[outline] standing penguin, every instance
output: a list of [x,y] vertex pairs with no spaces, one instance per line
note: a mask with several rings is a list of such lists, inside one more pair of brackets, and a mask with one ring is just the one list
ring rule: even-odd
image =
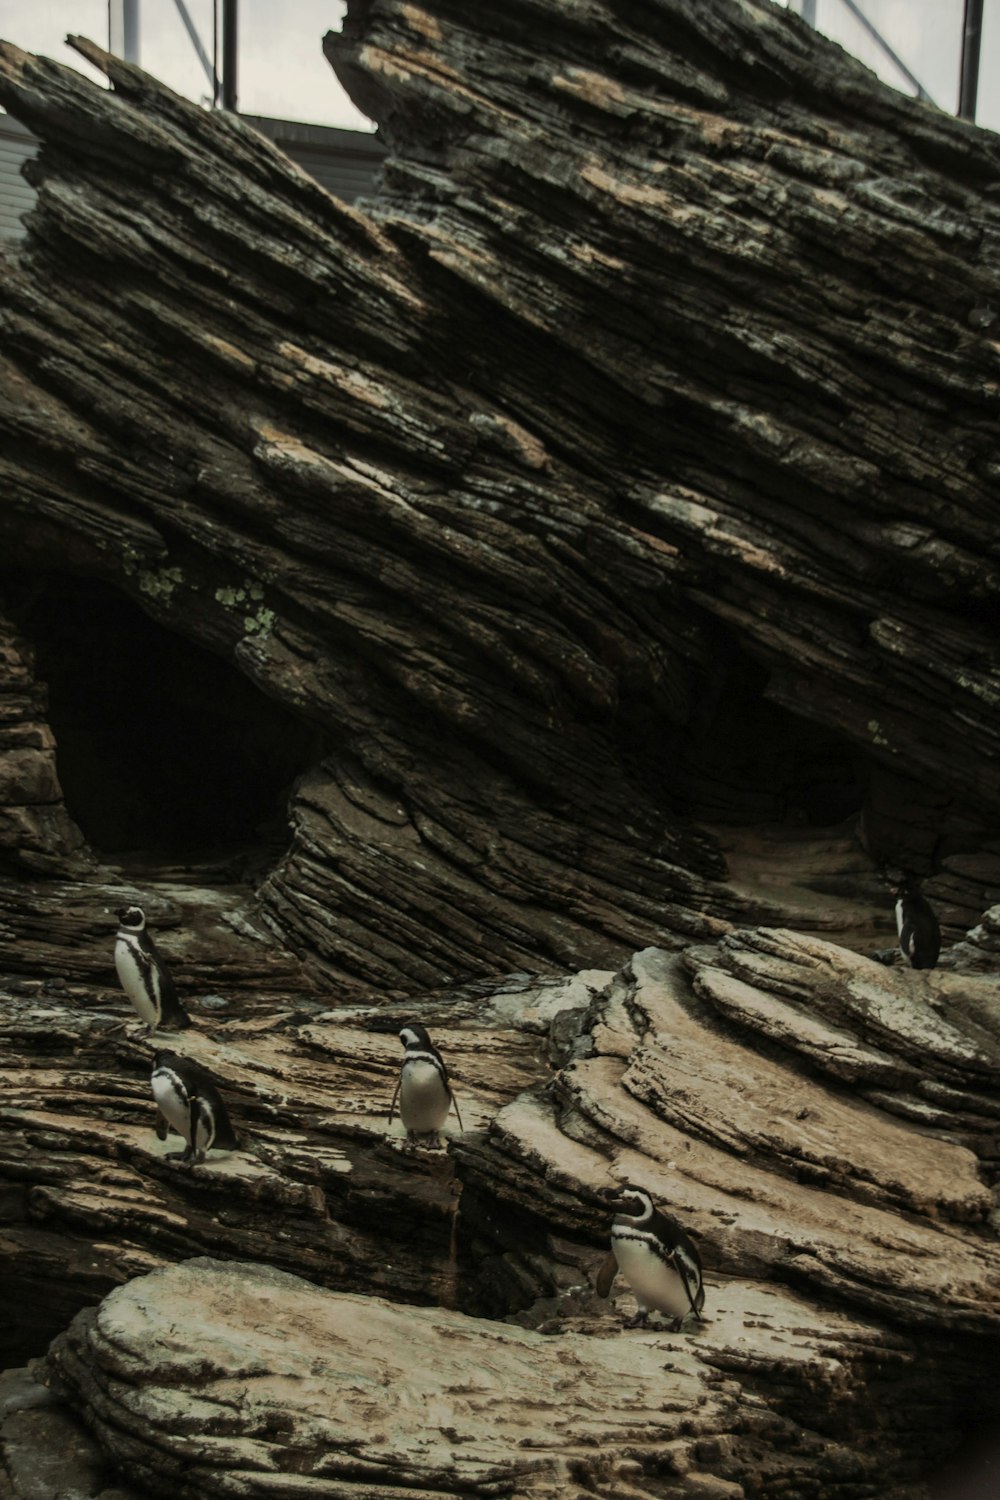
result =
[[932,908],[921,892],[917,880],[911,876],[904,876],[893,889],[896,921],[900,950],[914,969],[930,969],[935,967],[940,952],[941,936],[938,920]]
[[456,1101],[453,1094],[444,1062],[424,1027],[414,1023],[401,1028],[399,1035],[405,1049],[399,1077],[389,1111],[389,1122],[391,1126],[398,1095],[401,1120],[411,1141],[424,1134],[438,1137],[450,1109],[454,1105],[460,1131],[464,1129]]
[[700,1257],[692,1241],[676,1221],[656,1209],[649,1194],[641,1189],[628,1184],[608,1194],[615,1212],[611,1234],[611,1254],[601,1268],[596,1288],[599,1295],[608,1297],[616,1272],[620,1270],[626,1277],[638,1303],[638,1312],[625,1326],[645,1326],[651,1309],[669,1316],[676,1331],[690,1313],[703,1322],[704,1290]]
[[229,1118],[225,1104],[211,1075],[200,1065],[173,1052],[160,1050],[155,1053],[151,1077],[152,1090],[158,1109],[157,1135],[164,1140],[170,1126],[188,1143],[181,1157],[181,1161],[201,1163],[212,1146],[228,1150],[238,1149],[239,1143]]
[[191,1026],[191,1020],[178,998],[174,983],[147,928],[143,908],[133,905],[119,909],[119,923],[114,949],[116,971],[123,988],[138,1016],[146,1024],[148,1034],[152,1035],[160,1025],[175,1029]]

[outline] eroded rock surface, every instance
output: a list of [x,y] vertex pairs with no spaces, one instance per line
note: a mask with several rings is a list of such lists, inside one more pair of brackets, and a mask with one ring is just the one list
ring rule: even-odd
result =
[[[739,1496],[749,1478],[802,1494],[821,1472],[828,1487],[856,1482],[874,1467],[876,1445],[913,1438],[894,1392],[906,1357],[899,1341],[879,1342],[843,1312],[819,1311],[788,1290],[758,1289],[747,1298],[733,1282],[715,1290],[712,1322],[693,1335],[638,1334],[620,1337],[610,1325],[553,1336],[438,1309],[416,1309],[317,1288],[269,1267],[196,1259],[133,1281],[78,1318],[49,1354],[44,1376],[84,1410],[102,1448],[125,1456],[130,1475],[155,1495],[402,1495],[616,1495]],[[859,1434],[856,1450],[809,1431],[795,1419],[812,1401],[827,1401]],[[868,1423],[861,1408],[870,1400],[882,1404],[881,1420]],[[754,1412],[742,1380],[762,1384]]]
[[[904,1493],[957,1444],[960,1425],[988,1420],[992,1388],[983,1382],[1000,1337],[1000,1250],[994,1211],[1000,1001],[988,977],[891,969],[822,940],[777,929],[745,929],[681,954],[645,949],[618,974],[590,970],[570,980],[519,979],[374,1007],[279,1012],[208,1022],[172,1039],[216,1074],[241,1137],[241,1150],[183,1169],[154,1134],[146,1042],[114,1030],[126,1003],[111,991],[9,1001],[0,1170],[7,1219],[0,1250],[23,1314],[22,1357],[120,1283],[98,1313],[84,1312],[44,1368],[127,1481],[155,1493],[388,1495],[408,1484],[426,1493],[586,1493],[678,1494],[837,1494]],[[678,1334],[621,1332],[633,1299],[620,1281],[606,1303],[592,1291],[610,1227],[599,1190],[621,1179],[642,1182],[694,1235],[706,1266],[708,1324]],[[446,1150],[411,1149],[385,1120],[402,1050],[394,1032],[415,1016],[429,1026],[452,1070],[467,1132],[449,1126]]]
[[[283,846],[251,871],[141,857],[90,865],[58,783],[42,685],[12,628],[0,775],[0,949],[4,970],[0,1261],[17,1320],[7,1354],[19,1363],[59,1336],[42,1370],[99,1444],[83,1492],[114,1474],[144,1493],[361,1496],[525,1493],[912,1500],[930,1467],[993,1409],[998,1332],[996,921],[1000,868],[994,540],[997,347],[969,311],[997,297],[996,138],[892,93],[776,6],[671,0],[635,7],[525,0],[498,7],[359,0],[327,54],[382,125],[389,152],[379,198],[365,209],[338,205],[239,120],[183,102],[139,70],[78,41],[112,87],[0,44],[0,94],[42,137],[30,231],[0,277],[3,533],[17,620],[63,570],[210,651],[319,738],[296,770]],[[153,882],[152,918],[196,1023],[179,1044],[216,1074],[241,1137],[240,1150],[183,1169],[154,1134],[147,1045],[110,980],[110,911]],[[609,1236],[600,1188],[636,1179],[682,1219],[703,1252],[709,1324],[680,1333],[622,1334],[627,1288],[601,1303],[591,1288]],[[386,1125],[404,1019],[427,1023],[451,1065],[468,1130],[440,1151],[411,1150]],[[872,963],[863,952],[892,942],[883,864],[931,873],[950,949],[933,975]]]
[[833,829],[849,818],[869,860],[862,872],[830,871],[798,913],[819,931],[838,932],[884,862],[932,875],[960,933],[1000,898],[995,530],[997,344],[976,310],[999,304],[996,137],[886,88],[855,61],[768,0],[662,0],[638,8],[544,0],[471,7],[453,0],[356,0],[326,53],[360,106],[378,120],[388,153],[377,195],[350,208],[332,198],[231,112],[202,110],[83,38],[73,42],[111,87],[0,43],[0,98],[40,136],[29,230],[0,277],[1,533],[20,611],[65,571],[211,652],[324,742],[297,767],[289,837],[258,892],[272,930],[335,981],[411,991],[502,973],[619,965],[638,946],[714,938],[724,922],[781,924],[780,893],[728,881],[721,829],[769,824]]
[[0,1497],[4,1500],[142,1500],[142,1492],[117,1481],[112,1463],[101,1450],[80,1418],[24,1368],[0,1373]]

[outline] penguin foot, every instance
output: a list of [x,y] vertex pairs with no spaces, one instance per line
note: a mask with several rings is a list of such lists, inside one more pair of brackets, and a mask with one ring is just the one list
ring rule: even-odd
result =
[[670,1332],[680,1332],[691,1317],[696,1324],[700,1324],[707,1325],[711,1320],[705,1319],[697,1310],[693,1310],[667,1322],[666,1326]]
[[642,1327],[644,1328],[648,1326],[648,1310],[639,1310],[635,1315],[623,1321],[623,1327],[627,1329]]

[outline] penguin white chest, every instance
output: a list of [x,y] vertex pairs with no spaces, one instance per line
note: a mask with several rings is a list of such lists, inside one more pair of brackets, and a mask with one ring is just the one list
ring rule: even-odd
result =
[[898,900],[895,907],[897,928],[900,948],[904,955],[912,960],[916,944],[916,930],[915,925],[905,914],[903,900]]
[[136,1013],[147,1026],[156,1027],[158,1016],[159,985],[155,967],[144,962],[135,945],[128,938],[117,938],[114,950],[114,960],[119,980]]
[[640,1309],[654,1309],[673,1318],[684,1318],[691,1310],[691,1304],[682,1277],[673,1267],[665,1263],[651,1248],[643,1236],[615,1236],[612,1241],[612,1248],[619,1268],[637,1299]]
[[190,1142],[191,1127],[189,1098],[187,1092],[171,1072],[165,1069],[159,1069],[152,1074],[151,1085],[155,1101],[161,1113],[168,1122],[185,1140]]
[[400,1087],[400,1117],[405,1128],[416,1133],[426,1133],[440,1130],[448,1114],[450,1103],[449,1093],[441,1078],[440,1072],[433,1062],[419,1058],[404,1062],[401,1070]]

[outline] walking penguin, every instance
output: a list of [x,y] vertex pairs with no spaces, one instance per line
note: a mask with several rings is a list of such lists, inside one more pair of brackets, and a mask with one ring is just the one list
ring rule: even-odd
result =
[[152,1091],[158,1108],[157,1135],[164,1140],[170,1126],[185,1139],[186,1147],[180,1159],[185,1162],[204,1162],[207,1151],[215,1147],[228,1150],[238,1149],[239,1144],[224,1102],[211,1074],[199,1064],[170,1051],[159,1050],[154,1056],[151,1078]]
[[627,1327],[646,1326],[650,1310],[656,1310],[669,1318],[676,1332],[691,1313],[700,1321],[704,1298],[701,1261],[697,1249],[683,1229],[675,1220],[657,1210],[647,1192],[628,1183],[607,1193],[615,1213],[611,1234],[611,1251],[598,1276],[596,1289],[600,1296],[607,1297],[618,1270],[626,1277],[638,1303],[637,1314],[625,1323]]
[[400,1117],[411,1142],[421,1136],[435,1136],[440,1144],[439,1133],[452,1106],[455,1110],[460,1130],[464,1129],[443,1059],[423,1026],[413,1023],[403,1027],[399,1033],[405,1052],[389,1113],[389,1122],[391,1126],[398,1096]]
[[913,876],[904,876],[894,888],[896,922],[900,951],[914,969],[931,969],[936,966],[941,946],[941,935],[938,920],[932,908],[920,891],[918,882]]
[[140,1019],[145,1023],[150,1036],[162,1025],[172,1030],[191,1026],[191,1020],[178,998],[174,983],[154,942],[146,927],[145,913],[141,907],[131,904],[118,911],[119,924],[114,947],[114,959],[118,977],[127,996]]

